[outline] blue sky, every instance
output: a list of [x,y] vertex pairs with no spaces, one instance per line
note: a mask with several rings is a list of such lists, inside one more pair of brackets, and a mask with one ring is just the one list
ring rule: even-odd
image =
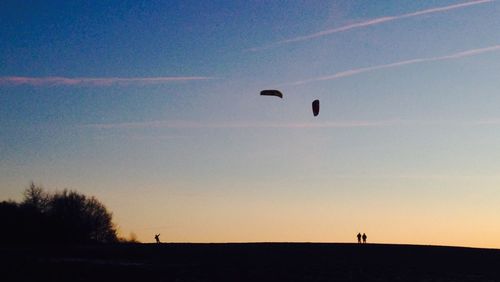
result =
[[[32,180],[50,189],[70,188],[99,197],[112,210],[124,236],[133,231],[144,241],[152,241],[152,234],[161,231],[167,241],[347,241],[364,229],[379,241],[500,247],[494,238],[499,236],[498,214],[500,154],[498,75],[500,71],[500,4],[496,1],[352,1],[1,1],[0,10],[0,199],[19,199],[22,191]],[[259,96],[260,89],[277,88],[285,94],[283,99]],[[311,101],[321,100],[321,114],[315,118],[311,112]],[[456,234],[456,238],[446,237],[447,231]]]

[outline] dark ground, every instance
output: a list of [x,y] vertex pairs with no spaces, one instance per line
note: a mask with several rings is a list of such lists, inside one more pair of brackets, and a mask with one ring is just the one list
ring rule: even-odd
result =
[[500,250],[450,247],[369,244],[363,245],[349,244],[297,243],[249,243],[245,244],[139,244],[80,246],[16,246],[8,245],[0,246],[0,281],[188,281],[383,281],[500,281]]

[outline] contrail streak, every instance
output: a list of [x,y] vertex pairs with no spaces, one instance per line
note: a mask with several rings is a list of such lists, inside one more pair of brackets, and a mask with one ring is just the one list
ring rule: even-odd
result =
[[[247,121],[226,121],[204,122],[176,120],[165,120],[116,123],[103,123],[82,125],[81,128],[100,130],[122,130],[153,129],[281,129],[302,129],[325,128],[338,129],[361,128],[376,128],[400,126],[496,126],[500,125],[500,118],[494,117],[471,120],[411,120],[395,118],[394,119],[370,120],[344,120],[313,122],[269,122]],[[160,136],[160,138],[172,139],[175,138],[187,138],[187,136]],[[158,138],[158,136],[148,136],[143,138]]]
[[175,82],[189,81],[215,79],[212,77],[197,76],[181,77],[138,77],[124,78],[118,77],[96,78],[80,78],[58,77],[33,77],[11,76],[7,76],[5,77],[0,77],[0,85],[19,85],[42,86],[101,86],[124,85],[131,85],[135,84],[138,85],[161,84]]
[[424,58],[419,58],[407,60],[386,64],[368,67],[360,68],[353,69],[340,72],[330,75],[318,77],[287,83],[282,84],[279,86],[294,86],[298,85],[307,84],[313,82],[329,80],[335,80],[341,78],[348,77],[363,73],[403,66],[408,65],[421,63],[456,59],[473,56],[489,52],[500,51],[500,45],[494,45],[494,46],[464,51],[443,56]]
[[254,51],[252,52],[268,49],[282,45],[290,43],[304,41],[336,33],[344,32],[350,30],[369,26],[376,25],[387,22],[430,14],[439,13],[470,6],[488,3],[496,1],[497,0],[476,0],[478,1],[473,1],[457,4],[442,7],[438,7],[414,12],[400,15],[396,16],[389,16],[377,18],[357,23],[347,25],[336,28],[321,31],[311,34],[288,39],[272,43],[264,46],[251,48],[245,51]]
[[240,121],[226,122],[204,122],[182,121],[152,121],[142,122],[114,123],[90,124],[82,126],[86,128],[103,130],[112,129],[140,129],[144,128],[167,129],[200,129],[204,128],[215,129],[237,129],[260,128],[289,128],[293,129],[308,128],[345,128],[368,127],[381,127],[395,125],[400,121],[396,120],[366,121],[362,120],[352,120],[350,121],[333,121],[317,123],[315,122],[292,122],[288,123]]

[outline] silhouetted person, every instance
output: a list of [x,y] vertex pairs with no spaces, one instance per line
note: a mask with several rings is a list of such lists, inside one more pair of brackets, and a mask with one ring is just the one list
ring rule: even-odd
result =
[[359,233],[357,234],[357,238],[359,245],[361,243],[361,239],[362,235]]
[[154,237],[156,241],[156,243],[159,243],[157,244],[161,243],[159,238],[160,234],[156,234]]
[[362,239],[363,239],[363,243],[366,243],[367,237],[368,236],[364,233],[363,232]]

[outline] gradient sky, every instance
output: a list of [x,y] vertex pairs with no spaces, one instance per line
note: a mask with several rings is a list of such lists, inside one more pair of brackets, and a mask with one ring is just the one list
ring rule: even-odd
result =
[[[165,242],[231,242],[268,241],[352,242],[358,232],[366,232],[371,242],[460,245],[500,248],[500,1],[404,1],[400,0],[274,1],[12,1],[0,1],[0,200],[19,199],[31,180],[51,190],[72,189],[98,197],[111,211],[122,235],[134,232],[143,242],[151,242],[157,232]],[[277,88],[285,94],[283,99],[259,96],[260,89]],[[311,101],[321,100],[320,116],[312,117]]]

